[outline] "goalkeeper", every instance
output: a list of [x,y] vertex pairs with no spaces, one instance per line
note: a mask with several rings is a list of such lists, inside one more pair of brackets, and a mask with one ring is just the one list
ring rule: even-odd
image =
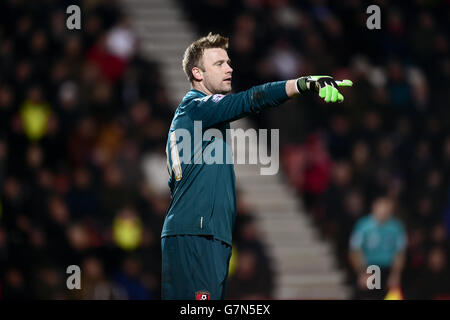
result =
[[[165,219],[161,236],[162,258],[162,299],[223,299],[225,295],[229,262],[231,255],[232,233],[236,215],[235,175],[232,161],[231,146],[226,143],[226,129],[230,128],[230,122],[250,114],[259,112],[264,109],[278,106],[290,98],[309,93],[316,94],[327,103],[341,102],[345,99],[339,91],[339,87],[353,85],[350,80],[338,81],[329,76],[307,76],[285,81],[267,83],[236,94],[231,94],[232,70],[227,52],[228,39],[218,34],[210,34],[194,42],[186,49],[183,59],[183,68],[191,84],[192,88],[185,96],[176,110],[169,131],[166,150],[169,173],[169,184],[171,200]],[[219,130],[223,135],[197,145],[191,140],[190,162],[182,164],[177,144],[183,139],[177,135],[177,130],[182,129],[194,136],[194,121],[201,121],[203,131],[212,128]],[[222,164],[216,163],[199,163],[194,160],[207,154],[208,147],[213,143],[224,150],[223,154],[225,159]]]

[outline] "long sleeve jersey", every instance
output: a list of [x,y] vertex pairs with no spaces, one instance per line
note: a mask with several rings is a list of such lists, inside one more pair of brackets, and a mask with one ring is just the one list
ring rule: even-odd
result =
[[[236,198],[234,166],[232,159],[232,149],[229,137],[230,122],[253,113],[257,113],[267,108],[279,106],[288,99],[285,87],[286,81],[268,83],[234,94],[222,95],[218,94],[209,95],[194,89],[190,90],[185,96],[176,111],[169,130],[166,150],[169,173],[168,183],[171,196],[171,202],[165,219],[161,237],[173,235],[209,235],[231,245],[233,231],[236,215]],[[211,163],[207,160],[218,156],[224,160]],[[204,135],[207,130],[217,134],[208,134],[206,140]],[[215,154],[219,149],[221,154]]]

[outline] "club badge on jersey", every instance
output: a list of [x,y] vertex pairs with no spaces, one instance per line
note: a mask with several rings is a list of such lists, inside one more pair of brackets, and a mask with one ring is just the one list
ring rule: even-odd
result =
[[221,100],[221,99],[225,97],[225,95],[220,94],[216,94],[212,96],[212,100],[213,102],[217,102]]
[[195,300],[210,300],[210,293],[207,291],[197,291],[195,294]]

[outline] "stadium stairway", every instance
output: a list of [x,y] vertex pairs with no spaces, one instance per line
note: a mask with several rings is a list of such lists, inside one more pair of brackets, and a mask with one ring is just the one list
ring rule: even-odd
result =
[[[349,288],[344,285],[344,273],[337,269],[330,245],[320,239],[314,227],[303,209],[302,204],[282,178],[282,173],[269,176],[260,175],[260,165],[235,165],[237,186],[241,191],[245,201],[253,210],[260,231],[273,264],[276,276],[274,299],[347,299],[350,295]],[[143,56],[147,56],[161,65],[162,76],[169,89],[172,102],[175,109],[190,86],[187,81],[181,67],[182,56],[185,49],[196,36],[191,26],[174,0],[121,0],[122,7],[127,13],[140,40],[140,49]],[[250,129],[250,123],[246,118],[232,123],[232,128]],[[234,153],[243,151],[234,150]]]
[[120,0],[120,3],[125,12],[129,15],[131,23],[139,39],[139,47],[138,49],[143,56],[147,56],[160,65],[163,78],[160,80],[165,82],[169,92],[169,97],[175,109],[185,94],[190,88],[183,71],[181,63],[184,51],[189,44],[194,40],[195,33],[191,25],[186,19],[174,0]]
[[[276,276],[274,298],[279,299],[350,299],[350,288],[345,285],[345,273],[338,269],[330,244],[322,240],[309,217],[304,210],[301,202],[284,180],[281,171],[275,175],[260,175],[261,165],[235,165],[237,186],[242,193],[245,201],[253,210],[261,235],[272,261]],[[235,129],[240,128],[246,130],[252,127],[246,118],[232,123],[231,127]],[[247,157],[250,150],[257,150],[257,148],[246,148],[242,145],[234,147],[233,152],[246,152]]]

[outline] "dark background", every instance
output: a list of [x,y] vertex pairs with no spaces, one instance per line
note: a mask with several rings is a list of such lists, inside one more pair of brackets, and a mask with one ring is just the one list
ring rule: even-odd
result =
[[[168,189],[163,193],[146,179],[141,164],[144,155],[164,157],[166,137],[173,112],[158,64],[133,52],[125,58],[110,53],[104,43],[115,27],[123,26],[125,19],[116,1],[5,0],[0,3],[0,299],[160,299],[160,231],[169,200]],[[356,220],[369,212],[373,198],[383,190],[397,200],[396,216],[406,224],[408,233],[407,262],[402,281],[405,297],[431,299],[450,294],[448,271],[450,216],[450,108],[449,1],[324,1],[252,0],[240,1],[208,0],[178,1],[201,36],[216,31],[230,38],[230,55],[234,69],[233,90],[237,92],[268,81],[284,80],[310,74],[329,74],[339,79],[352,79],[353,89],[345,89],[345,103],[330,107],[311,95],[294,99],[279,108],[251,117],[260,128],[279,128],[284,176],[305,202],[324,239],[332,241],[340,266],[351,273],[346,259],[349,234]],[[228,296],[234,299],[273,298],[273,271],[254,226],[251,210],[240,201],[234,240],[239,259],[233,263]],[[65,29],[65,8],[71,4],[80,4],[83,16],[81,32]],[[83,290],[67,291],[65,267],[78,264],[83,271]],[[381,30],[368,30],[366,9],[369,4],[379,4],[382,15]],[[120,234],[138,233],[136,242],[124,243]]]

